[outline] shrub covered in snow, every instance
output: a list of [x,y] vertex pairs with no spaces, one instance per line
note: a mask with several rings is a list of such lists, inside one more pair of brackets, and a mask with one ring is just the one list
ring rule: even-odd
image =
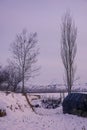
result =
[[66,113],[73,114],[81,116],[86,116],[87,118],[87,94],[77,93],[72,93],[70,94],[64,99],[63,104],[63,112]]
[[43,99],[42,102],[42,107],[49,109],[53,109],[52,108],[54,109],[58,107],[59,107],[59,106],[61,102],[61,98],[57,99],[51,98],[46,98],[48,99]]

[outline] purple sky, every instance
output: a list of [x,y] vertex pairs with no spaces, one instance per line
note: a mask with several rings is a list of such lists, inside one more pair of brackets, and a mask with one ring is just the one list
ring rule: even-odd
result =
[[16,34],[21,32],[23,28],[25,28],[30,32],[37,32],[38,36],[38,42],[40,49],[40,54],[38,57],[38,65],[41,65],[40,75],[33,80],[32,83],[35,84],[44,84],[59,83],[63,83],[63,79],[64,71],[60,55],[60,29],[61,19],[63,15],[68,9],[70,10],[78,30],[77,41],[78,50],[77,51],[76,62],[77,68],[76,77],[80,77],[81,78],[77,81],[81,83],[87,82],[87,0],[0,0],[0,63],[2,64],[6,64],[7,60],[10,56],[9,46],[11,42],[13,42],[15,38]]

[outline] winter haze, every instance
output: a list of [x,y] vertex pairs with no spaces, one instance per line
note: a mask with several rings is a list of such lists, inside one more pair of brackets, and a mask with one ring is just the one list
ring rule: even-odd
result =
[[9,50],[10,44],[14,41],[16,34],[20,33],[23,29],[24,28],[26,28],[28,32],[37,32],[38,36],[38,44],[40,48],[40,53],[38,57],[38,62],[37,64],[41,66],[40,75],[32,80],[31,82],[34,84],[50,84],[54,82],[58,83],[62,83],[63,81],[64,70],[63,67],[60,54],[60,42],[61,36],[60,38],[61,32],[61,28],[60,30],[61,23],[61,19],[64,14],[69,9],[77,27],[78,32],[77,39],[77,44],[78,50],[77,48],[76,63],[75,61],[77,68],[76,77],[80,77],[80,79],[76,82],[83,83],[87,82],[87,1],[85,0],[0,0],[0,63],[4,65],[7,63],[7,58],[11,57],[11,53]]

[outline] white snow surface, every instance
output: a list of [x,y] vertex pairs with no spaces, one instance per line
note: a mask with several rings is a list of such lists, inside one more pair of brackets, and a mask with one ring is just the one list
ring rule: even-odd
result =
[[[62,106],[59,107],[55,109],[45,109],[41,107],[42,108],[35,108],[36,113],[34,113],[28,105],[26,101],[25,97],[20,94],[16,94],[12,93],[6,96],[6,94],[4,93],[0,93],[0,109],[5,109],[7,113],[7,116],[3,117],[0,117],[0,130],[87,130],[87,118],[85,118],[73,115],[65,114],[63,114],[62,110]],[[32,103],[32,100],[33,96],[28,96],[28,97]],[[39,101],[38,99],[37,101]]]

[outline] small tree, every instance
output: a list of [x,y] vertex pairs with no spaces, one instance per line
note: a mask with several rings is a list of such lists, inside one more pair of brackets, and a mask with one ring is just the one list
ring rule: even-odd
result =
[[21,76],[20,67],[19,69],[16,65],[15,67],[15,63],[14,65],[11,61],[8,66],[5,67],[5,72],[7,73],[8,77],[6,83],[7,81],[8,86],[7,87],[7,91],[8,89],[14,92],[18,89],[19,86],[17,85],[21,82],[22,78]]
[[0,85],[1,85],[7,81],[8,79],[8,75],[4,68],[1,66],[0,67]]
[[61,56],[65,70],[65,78],[66,76],[65,80],[67,85],[68,93],[68,94],[71,93],[71,89],[74,81],[76,68],[75,69],[74,62],[75,58],[77,49],[76,41],[77,33],[77,28],[76,28],[71,16],[69,12],[65,14],[63,18],[61,32]]
[[17,35],[15,40],[12,44],[11,47],[12,51],[15,64],[17,67],[18,68],[20,69],[22,80],[21,78],[22,84],[22,93],[24,93],[25,81],[26,80],[27,80],[32,77],[32,73],[36,71],[37,71],[38,68],[35,68],[34,66],[35,62],[36,64],[38,52],[38,48],[36,48],[37,39],[36,41],[37,34],[35,33],[29,34],[29,36],[26,30],[23,30],[21,34]]
[[3,73],[2,66],[0,66],[0,86],[2,84],[4,80]]

